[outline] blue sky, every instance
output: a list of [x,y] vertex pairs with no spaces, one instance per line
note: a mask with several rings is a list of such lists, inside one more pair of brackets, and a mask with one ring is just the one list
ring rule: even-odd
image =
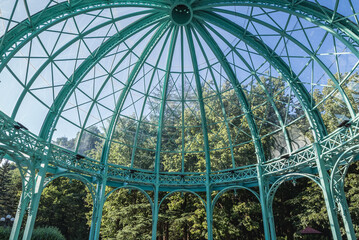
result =
[[[147,14],[118,21],[107,25],[74,42],[71,46],[60,52],[60,48],[77,37],[79,32],[83,33],[97,25],[132,12],[147,10],[143,8],[115,8],[95,11],[69,19],[48,29],[23,47],[0,73],[0,110],[11,116],[17,100],[26,85],[32,94],[26,94],[14,119],[26,125],[33,133],[38,134],[47,113],[62,86],[69,80],[75,69],[105,41],[122,29]],[[89,126],[94,125],[101,129],[106,129],[122,88],[139,57],[156,30],[152,31],[150,26],[117,46],[111,51],[93,68],[89,71],[68,101],[56,127],[53,139],[64,136],[72,138],[83,128],[88,130]],[[320,28],[305,20],[272,10],[237,6],[229,9],[242,14],[250,14],[257,19],[286,30],[288,34],[316,54],[332,74],[349,72],[356,68],[359,60],[345,45]],[[281,38],[280,34],[254,21],[219,13],[252,33],[261,37],[266,44],[275,50],[300,78],[310,93],[316,90],[322,91],[330,77],[316,61],[312,61],[310,56],[288,39]],[[139,120],[142,105],[146,104],[143,116],[147,115],[151,104],[155,104],[158,100],[154,94],[154,90],[163,84],[169,48],[166,32],[147,59],[140,71],[130,92],[125,101],[121,117],[130,117]],[[236,73],[237,77],[247,89],[249,96],[251,83],[258,84],[251,74],[252,70],[259,76],[271,76],[276,77],[280,75],[265,59],[236,37],[212,24],[208,24],[207,29],[226,56]],[[169,95],[174,97],[185,83],[194,87],[186,97],[197,95],[192,65],[186,34],[178,35],[172,63],[170,81],[174,86]],[[228,76],[224,73],[211,49],[197,33],[205,53],[203,55],[195,35],[193,35],[196,54],[199,66],[202,85],[207,85],[213,78],[206,63],[207,59],[220,86],[228,80]],[[8,22],[15,0],[1,0],[0,35],[27,17],[23,1],[19,1],[12,22]],[[341,0],[338,11],[347,16],[352,20],[356,21],[354,12],[359,12],[350,6],[350,0]],[[48,1],[28,1],[30,14],[34,14],[47,5]],[[242,56],[253,69],[249,69],[239,57],[231,58],[234,50]],[[324,1],[318,1],[331,9],[335,6],[335,1]],[[59,52],[48,65],[43,65],[50,55],[54,54]],[[227,40],[232,45],[230,49],[220,36]],[[192,99],[184,99],[190,109]],[[123,61],[121,60],[129,50],[133,51]],[[217,35],[208,27],[212,27],[221,36]],[[35,73],[43,67],[36,78]],[[148,89],[149,97],[144,94]],[[184,40],[181,47],[181,35]],[[35,81],[30,85],[32,77]],[[182,49],[184,54],[182,59],[181,53]],[[184,74],[179,74],[183,68]],[[112,77],[108,77],[111,72]]]

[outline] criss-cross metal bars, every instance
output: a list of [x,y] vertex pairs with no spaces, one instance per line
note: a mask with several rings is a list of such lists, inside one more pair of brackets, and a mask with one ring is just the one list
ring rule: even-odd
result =
[[[105,166],[103,163],[76,153],[53,144],[48,143],[31,133],[24,127],[7,116],[0,111],[0,148],[5,157],[10,156],[12,152],[21,153],[24,158],[20,160],[18,159],[20,165],[27,165],[31,162],[36,167],[45,151],[45,149],[51,149],[48,155],[49,164],[55,169],[62,169],[65,171],[73,172],[87,176],[100,176]],[[261,165],[263,170],[263,176],[278,176],[285,173],[298,172],[304,169],[310,169],[315,171],[316,165],[315,161],[316,155],[313,145],[310,145],[299,150],[290,155],[271,160]],[[340,154],[350,147],[358,145],[359,141],[359,118],[350,121],[350,126],[344,126],[326,137],[320,143],[322,150],[322,157],[328,166],[333,166]],[[110,181],[119,182],[125,182],[140,185],[151,185],[155,183],[156,177],[154,172],[138,169],[133,169],[126,167],[113,164],[108,164],[107,176]],[[255,183],[257,178],[257,165],[250,165],[241,168],[233,169],[226,171],[212,172],[210,176],[210,181],[213,186],[220,185]],[[161,186],[192,187],[204,185],[206,181],[205,173],[171,173],[161,172],[160,177],[160,182]]]

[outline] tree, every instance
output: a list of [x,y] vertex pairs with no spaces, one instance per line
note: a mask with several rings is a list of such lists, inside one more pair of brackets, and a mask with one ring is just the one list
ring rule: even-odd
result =
[[[317,107],[321,113],[324,122],[329,133],[335,130],[340,123],[344,120],[350,119],[350,114],[345,102],[343,98],[330,79],[328,79],[327,84],[322,91],[316,90],[313,95],[315,102],[318,103],[325,98],[327,99]],[[344,82],[341,86],[343,90],[347,96],[351,105],[357,113],[359,110],[359,74],[358,72],[351,75],[346,82]],[[347,74],[340,75],[336,74],[337,79],[343,79]]]
[[226,192],[219,198],[214,210],[214,216],[213,231],[214,239],[226,239],[230,240],[239,239],[264,239],[263,231],[262,216],[260,204],[253,194],[246,190],[235,190],[237,191]]
[[349,210],[351,215],[355,233],[356,233],[356,237],[359,238],[359,176],[359,162],[356,162],[350,166],[345,180],[344,185],[346,196],[347,201],[349,206]]
[[0,217],[4,217],[8,215],[14,216],[16,211],[16,191],[15,189],[12,181],[11,170],[15,168],[16,167],[7,160],[1,162],[0,171]]
[[[208,133],[212,171],[226,169],[233,167],[231,159],[232,150],[236,167],[256,163],[257,159],[248,124],[240,106],[235,92],[228,83],[224,84],[220,94],[215,90],[214,82],[203,87],[204,104],[208,126]],[[199,104],[195,101],[187,101],[183,112],[175,101],[169,101],[165,108],[160,157],[161,171],[181,172],[184,158],[184,172],[201,172],[206,170],[206,161],[203,147],[204,143]],[[321,191],[317,185],[306,178],[297,179],[295,187],[291,182],[284,183],[278,190],[275,196],[273,210],[276,221],[276,232],[279,239],[296,239],[298,231],[310,226],[330,235],[329,224]],[[59,178],[45,188],[42,196],[36,225],[56,225],[68,239],[84,239],[88,237],[91,215],[91,197],[82,183]],[[137,121],[135,116],[121,117],[117,123],[113,136],[108,162],[120,165],[150,170],[154,170],[154,164],[159,112],[158,106],[154,104],[152,112],[148,118]],[[150,204],[141,192],[121,189],[113,192],[104,204],[101,232],[102,239],[151,239],[152,223]],[[264,239],[261,208],[258,201],[250,192],[238,189],[235,193],[227,192],[220,197],[215,207],[213,229],[214,239]],[[157,236],[162,240],[201,240],[207,238],[206,211],[198,197],[188,193],[176,193],[167,198],[160,207]],[[278,136],[272,133],[277,130],[276,113],[270,102],[267,102],[263,86],[257,84],[242,87],[249,89],[246,93],[256,118],[261,136],[267,136],[261,139],[267,159],[273,158],[275,149],[282,155],[286,150]],[[281,77],[261,77],[262,83],[273,96],[280,115],[287,117],[286,128],[304,136],[308,139],[312,137],[303,111],[288,92]],[[317,106],[330,133],[337,128],[338,121],[348,114],[343,110],[347,107],[335,91],[331,96],[332,84],[328,79],[328,86],[315,92],[314,99],[317,103],[330,94],[324,104]],[[359,184],[358,180],[359,166],[358,162],[350,167],[345,183],[345,189],[355,229],[359,233]],[[99,137],[102,133],[95,127],[83,133],[78,152],[100,160],[103,147]],[[355,109],[359,110],[358,74],[352,74],[350,80],[342,85]],[[11,185],[13,189],[21,189],[18,172],[10,171],[11,184],[0,184],[0,191]],[[74,150],[79,141],[78,133],[74,139],[58,138],[57,144]],[[227,113],[228,127],[224,123],[223,109]],[[233,149],[230,148],[228,130],[232,139]],[[0,192],[0,207],[4,195]],[[1,177],[3,165],[0,172],[0,183],[4,182]],[[107,193],[114,189],[107,187]],[[160,193],[160,199],[167,193]],[[182,151],[183,141],[186,148]],[[199,193],[204,199],[205,193]],[[190,86],[183,86],[188,91]]]
[[[41,197],[36,222],[36,226],[54,226],[58,228],[67,239],[88,239],[89,227],[87,224],[87,216],[89,212],[92,212],[91,207],[86,200],[88,195],[90,195],[85,186],[82,182],[65,178],[57,178],[44,188]],[[85,142],[79,146],[79,152],[87,154],[97,146],[99,140],[92,134],[85,132],[82,136]],[[70,140],[66,137],[58,138],[55,143],[69,149],[74,149],[79,137],[79,132],[75,138]],[[100,132],[96,127],[92,127],[91,131],[99,134]]]
[[151,208],[150,204],[147,199],[141,192],[135,191],[129,191],[125,189],[120,189],[111,194],[109,198],[104,204],[102,222],[100,231],[101,233],[101,237],[105,239],[117,239],[140,240],[150,240],[151,238],[152,227]]
[[65,178],[59,178],[52,181],[43,191],[40,202],[35,225],[37,227],[53,226],[58,228],[65,237],[70,240],[84,239],[88,239],[89,231],[89,226],[87,226],[87,221],[86,214],[91,210],[85,200],[88,192],[85,186],[82,182],[76,180],[72,181]]

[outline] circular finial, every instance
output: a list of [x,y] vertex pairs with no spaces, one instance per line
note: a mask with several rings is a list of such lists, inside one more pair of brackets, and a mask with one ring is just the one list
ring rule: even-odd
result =
[[184,3],[181,3],[174,5],[171,11],[171,17],[174,23],[175,23],[182,26],[187,24],[191,21],[193,13],[191,7]]

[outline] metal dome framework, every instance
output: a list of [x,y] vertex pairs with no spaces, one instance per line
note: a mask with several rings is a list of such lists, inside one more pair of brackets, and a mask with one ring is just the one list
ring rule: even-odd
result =
[[[359,69],[359,34],[358,19],[359,9],[352,0],[323,1],[255,0],[202,1],[94,0],[42,1],[17,1],[1,4],[0,73],[0,155],[17,163],[23,182],[23,190],[10,239],[17,239],[24,216],[28,215],[23,239],[30,239],[42,190],[54,178],[65,177],[82,180],[92,194],[94,204],[90,239],[99,239],[103,203],[113,191],[122,188],[136,189],[144,193],[151,205],[153,221],[152,239],[156,239],[156,233],[159,207],[164,199],[175,192],[189,192],[198,196],[206,208],[208,233],[208,239],[212,239],[213,208],[217,200],[224,192],[235,189],[248,189],[261,202],[265,239],[276,239],[272,207],[274,195],[281,183],[301,177],[306,177],[316,182],[322,190],[328,213],[333,239],[342,239],[337,215],[342,217],[348,239],[356,239],[344,193],[344,178],[350,163],[357,160],[359,131],[359,102],[356,93],[359,84],[353,80]],[[340,101],[344,110],[336,118],[341,127],[332,131],[322,107],[332,101]],[[81,150],[88,136],[96,138],[102,151],[99,159],[94,159]],[[256,162],[244,162],[236,159],[239,147],[249,147],[256,156]],[[75,146],[69,149],[53,143],[64,133],[78,137]],[[131,153],[123,162],[111,162],[110,149],[117,146]],[[188,167],[190,154],[206,159],[203,171],[194,172]],[[301,124],[311,131],[299,134],[300,144],[296,145],[295,135]],[[167,147],[166,142],[176,142],[164,133],[178,132],[176,146]],[[167,153],[175,166],[165,167],[163,157]],[[276,81],[283,85],[275,91],[269,86]],[[197,125],[185,122],[185,115],[189,115]],[[149,123],[149,116],[158,118],[158,124]],[[134,124],[136,128],[123,127],[127,120]],[[223,161],[216,160],[215,152],[226,157]],[[109,193],[105,193],[106,186],[116,187]],[[159,199],[159,192],[169,192],[164,198]],[[200,197],[197,192],[206,192],[206,200]],[[209,102],[216,102],[218,109],[212,109]],[[143,165],[138,156],[148,156]],[[284,103],[280,97],[284,95],[289,102]],[[146,191],[153,191],[154,199],[150,197]],[[210,196],[215,191],[219,191],[214,199]],[[269,119],[263,112],[273,113]]]

